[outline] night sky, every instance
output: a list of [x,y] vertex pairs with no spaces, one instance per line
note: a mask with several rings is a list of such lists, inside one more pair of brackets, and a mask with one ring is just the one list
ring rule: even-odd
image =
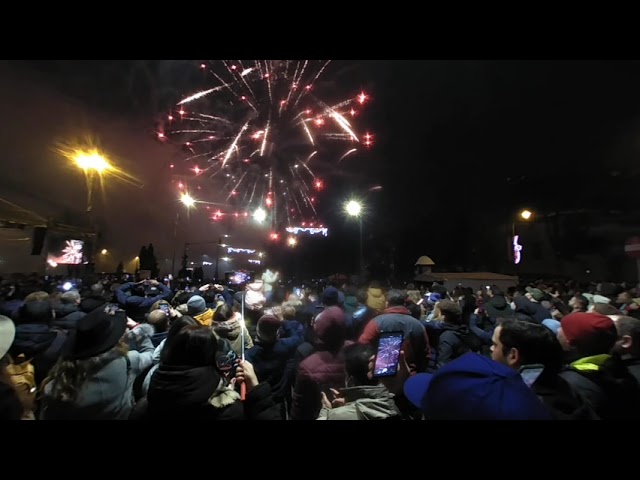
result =
[[[363,89],[373,98],[359,122],[375,133],[375,147],[367,154],[347,163],[328,180],[320,208],[322,217],[332,230],[330,238],[308,241],[285,260],[290,269],[318,274],[355,269],[357,254],[357,225],[344,218],[340,211],[341,203],[352,194],[365,198],[368,209],[364,225],[367,257],[382,259],[393,251],[400,270],[409,271],[417,256],[428,253],[440,266],[474,268],[485,248],[495,240],[496,230],[510,221],[510,215],[525,205],[543,213],[577,208],[636,209],[640,146],[640,61],[353,61],[340,60],[331,67],[337,83],[345,92]],[[85,114],[130,123],[129,135],[152,139],[155,118],[186,91],[195,79],[189,77],[193,61],[47,61],[43,62],[16,62],[7,69],[35,79],[42,87],[80,105]],[[140,174],[154,170],[150,183],[158,185],[157,196],[169,202],[168,177],[154,167],[168,160],[148,155]],[[173,217],[144,225],[149,240],[170,230]],[[28,188],[29,177],[11,178],[13,190]],[[124,211],[119,211],[121,225],[137,225]],[[214,236],[184,230],[184,238]],[[374,185],[382,185],[382,191],[366,193]]]

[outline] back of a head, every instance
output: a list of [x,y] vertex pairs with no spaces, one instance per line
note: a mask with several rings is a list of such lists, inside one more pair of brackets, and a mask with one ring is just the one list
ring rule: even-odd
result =
[[154,331],[157,333],[165,332],[167,329],[169,324],[169,320],[168,316],[162,309],[157,309],[150,312],[147,318],[148,323],[154,327]]
[[368,288],[375,289],[381,289],[382,287],[381,283],[378,281],[375,280],[370,283],[370,287]]
[[593,311],[599,314],[608,316],[609,315],[622,315],[622,312],[616,308],[612,305],[605,303],[595,303],[593,306]]
[[590,313],[576,312],[564,317],[561,322],[561,326],[562,334],[573,348],[577,351],[581,358],[597,355],[610,353],[616,342],[618,337],[618,333],[614,322],[607,316],[596,313]]
[[345,360],[345,371],[350,382],[349,386],[373,385],[377,385],[379,380],[375,379],[368,379],[369,367],[369,360],[375,353],[375,348],[370,344],[355,343],[344,347],[343,352]]
[[96,297],[100,297],[104,295],[104,287],[102,283],[97,283],[90,286],[90,295]]
[[217,349],[217,342],[213,333],[209,327],[194,325],[184,326],[171,337],[168,337],[162,353],[162,362],[169,365],[192,367],[201,367],[214,366]]
[[18,317],[21,324],[27,323],[32,324],[38,323],[41,324],[50,324],[53,319],[53,311],[49,301],[31,301],[29,302],[25,302],[20,308]]
[[504,297],[505,295],[502,289],[496,285],[492,285],[490,289],[491,294],[494,296],[502,296]]
[[282,310],[282,316],[284,320],[294,320],[296,316],[296,309],[294,306],[290,305],[283,305]]
[[37,291],[35,292],[30,293],[25,297],[24,301],[25,303],[36,302],[41,302],[48,301],[49,299],[49,294],[43,291]]
[[442,300],[437,303],[438,308],[445,319],[445,322],[451,324],[456,325],[461,324],[462,320],[462,310],[459,304],[450,300]]
[[340,308],[336,306],[332,306],[326,308],[318,314],[314,321],[314,330],[319,341],[329,350],[335,350],[341,348],[347,336],[347,330],[346,317],[344,311]]
[[403,306],[405,303],[406,296],[403,291],[396,289],[392,289],[387,292],[386,299],[387,302],[390,307],[397,306]]
[[63,305],[72,305],[78,303],[80,300],[80,295],[77,291],[73,290],[71,290],[61,294],[60,300]]
[[628,316],[619,316],[616,321],[616,326],[619,338],[624,340],[624,337],[630,337],[631,341],[631,347],[625,353],[631,354],[634,358],[640,356],[640,319]]
[[214,314],[213,319],[214,322],[224,322],[230,320],[235,314],[232,307],[225,303],[217,307]]

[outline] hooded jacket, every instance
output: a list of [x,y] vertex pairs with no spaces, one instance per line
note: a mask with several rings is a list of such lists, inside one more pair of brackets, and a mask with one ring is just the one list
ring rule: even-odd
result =
[[342,389],[345,383],[344,360],[341,348],[346,344],[347,328],[344,312],[338,306],[327,307],[316,319],[314,328],[317,338],[315,345],[317,350],[302,361],[299,365],[292,400],[292,420],[316,420],[321,407],[321,390],[328,388]]
[[245,306],[251,310],[259,310],[263,307],[266,300],[265,296],[263,292],[264,284],[261,280],[260,282],[255,282],[247,285],[245,297]]
[[383,292],[381,288],[369,288],[367,292],[367,296],[366,305],[380,313],[384,311],[386,304],[386,300]]
[[[236,313],[231,319],[221,322],[216,321],[212,322],[212,328],[215,336],[218,339],[222,338],[228,341],[236,355],[240,356],[242,352],[242,325],[240,321],[240,314]],[[244,326],[244,348],[247,350],[253,347],[253,342],[248,330]]]
[[437,354],[436,360],[438,367],[442,366],[470,351],[480,352],[482,347],[482,340],[470,331],[469,327],[462,325],[456,325],[443,323],[438,337]]
[[161,364],[151,380],[146,402],[146,411],[141,418],[148,420],[242,420],[246,419],[261,420],[281,420],[280,407],[272,401],[269,383],[261,383],[247,393],[245,402],[240,402],[240,395],[228,386],[214,367],[196,367],[167,365]]
[[406,353],[408,364],[413,364],[418,372],[425,372],[428,366],[429,352],[429,340],[425,328],[420,321],[411,316],[409,310],[402,306],[395,306],[387,309],[368,323],[358,341],[360,343],[370,343],[376,345],[381,333],[402,331],[404,335],[403,349]]
[[499,318],[508,318],[512,317],[514,312],[511,307],[507,302],[504,296],[500,295],[497,295],[490,298],[485,304],[485,308],[486,312],[490,318],[494,321]]
[[55,307],[56,318],[52,321],[52,325],[68,331],[75,329],[78,321],[86,315],[86,313],[80,310],[79,305],[73,304],[61,304]]
[[193,316],[194,320],[196,320],[200,325],[204,326],[211,327],[213,318],[215,313],[212,309],[208,308],[204,311],[204,312]]
[[560,376],[568,382],[576,394],[589,404],[597,417],[604,420],[640,420],[640,412],[637,407],[640,402],[640,388],[637,381],[622,362],[607,354],[601,354],[578,359],[571,363],[570,367],[561,372]]
[[67,338],[66,332],[60,329],[52,328],[48,324],[32,323],[18,324],[16,327],[16,332],[14,341],[10,349],[10,354],[15,357],[23,353],[29,360],[30,358],[35,370],[35,380],[37,385],[40,385],[59,358]]
[[325,407],[321,410],[317,420],[382,420],[396,417],[400,419],[400,413],[394,401],[394,396],[382,385],[374,386],[361,386],[346,388],[342,390],[346,403],[342,406],[330,409]]
[[153,330],[149,325],[141,325],[127,335],[131,340],[136,342],[138,350],[131,350],[124,356],[114,349],[95,357],[102,367],[82,385],[76,399],[72,402],[63,401],[52,397],[52,388],[55,384],[56,378],[52,379],[45,387],[42,403],[41,419],[48,420],[127,420],[133,408],[133,388],[136,377],[151,365],[154,349],[149,336]]

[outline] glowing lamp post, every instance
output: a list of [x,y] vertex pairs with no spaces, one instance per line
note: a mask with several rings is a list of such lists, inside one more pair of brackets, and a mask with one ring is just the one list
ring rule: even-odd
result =
[[73,153],[72,158],[76,165],[84,171],[86,176],[88,189],[87,206],[87,212],[91,213],[93,205],[93,185],[96,174],[100,176],[101,175],[112,168],[106,158],[95,149],[88,151],[79,150]]
[[[511,238],[509,243],[510,247],[510,253],[513,263],[516,267],[516,273],[518,269],[518,265],[522,262],[522,253],[523,247],[520,243],[520,235],[517,234],[516,229],[516,221],[514,220],[511,224]],[[530,209],[524,209],[517,213],[517,220],[524,222],[532,221],[534,214]]]
[[349,217],[353,217],[358,219],[359,225],[359,261],[360,275],[362,276],[364,272],[363,247],[362,220],[363,205],[362,202],[355,200],[349,200],[344,206],[344,211]]

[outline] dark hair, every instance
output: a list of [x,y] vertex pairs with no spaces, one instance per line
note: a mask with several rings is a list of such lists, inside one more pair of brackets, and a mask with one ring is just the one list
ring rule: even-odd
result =
[[97,283],[92,285],[91,284],[90,291],[91,295],[98,296],[102,296],[104,293],[104,287],[102,283]]
[[392,289],[387,292],[386,298],[387,301],[390,306],[402,306],[405,304],[405,300],[406,296],[402,290]]
[[375,353],[374,347],[370,344],[353,343],[343,348],[343,352],[345,364],[345,372],[352,377],[355,383],[354,386],[367,385],[377,385],[377,379],[370,380],[368,377],[369,367],[369,360]]
[[628,316],[620,316],[617,320],[616,324],[619,337],[629,336],[632,338],[634,346],[640,347],[640,319]]
[[581,311],[585,312],[588,310],[589,300],[581,294],[575,294],[574,297]]
[[216,366],[217,341],[212,331],[209,327],[197,325],[188,325],[179,330],[170,340],[168,337],[162,352],[163,363],[169,365],[176,365],[193,367]]
[[605,303],[595,303],[594,306],[593,311],[607,316],[610,315],[622,315],[622,312],[613,306],[609,304]]
[[490,288],[491,292],[493,296],[502,296],[504,297],[505,295],[502,289],[496,285],[492,285]]
[[525,321],[510,319],[505,319],[498,325],[501,327],[499,339],[503,347],[502,352],[504,356],[507,356],[511,348],[517,349],[520,355],[522,365],[541,364],[545,366],[545,369],[558,372],[562,366],[563,362],[563,353],[562,348],[557,338],[550,329],[540,324]]
[[181,330],[185,327],[199,325],[197,321],[190,316],[185,315],[178,318],[172,322],[169,328],[166,339],[165,344],[161,352],[161,362],[164,362],[167,352],[166,346],[178,333]]
[[226,303],[224,303],[216,308],[213,318],[213,321],[220,322],[224,322],[232,318],[234,314],[233,308]]
[[437,306],[445,318],[445,321],[450,324],[461,324],[462,320],[462,309],[458,303],[448,300],[442,300],[437,303]]

